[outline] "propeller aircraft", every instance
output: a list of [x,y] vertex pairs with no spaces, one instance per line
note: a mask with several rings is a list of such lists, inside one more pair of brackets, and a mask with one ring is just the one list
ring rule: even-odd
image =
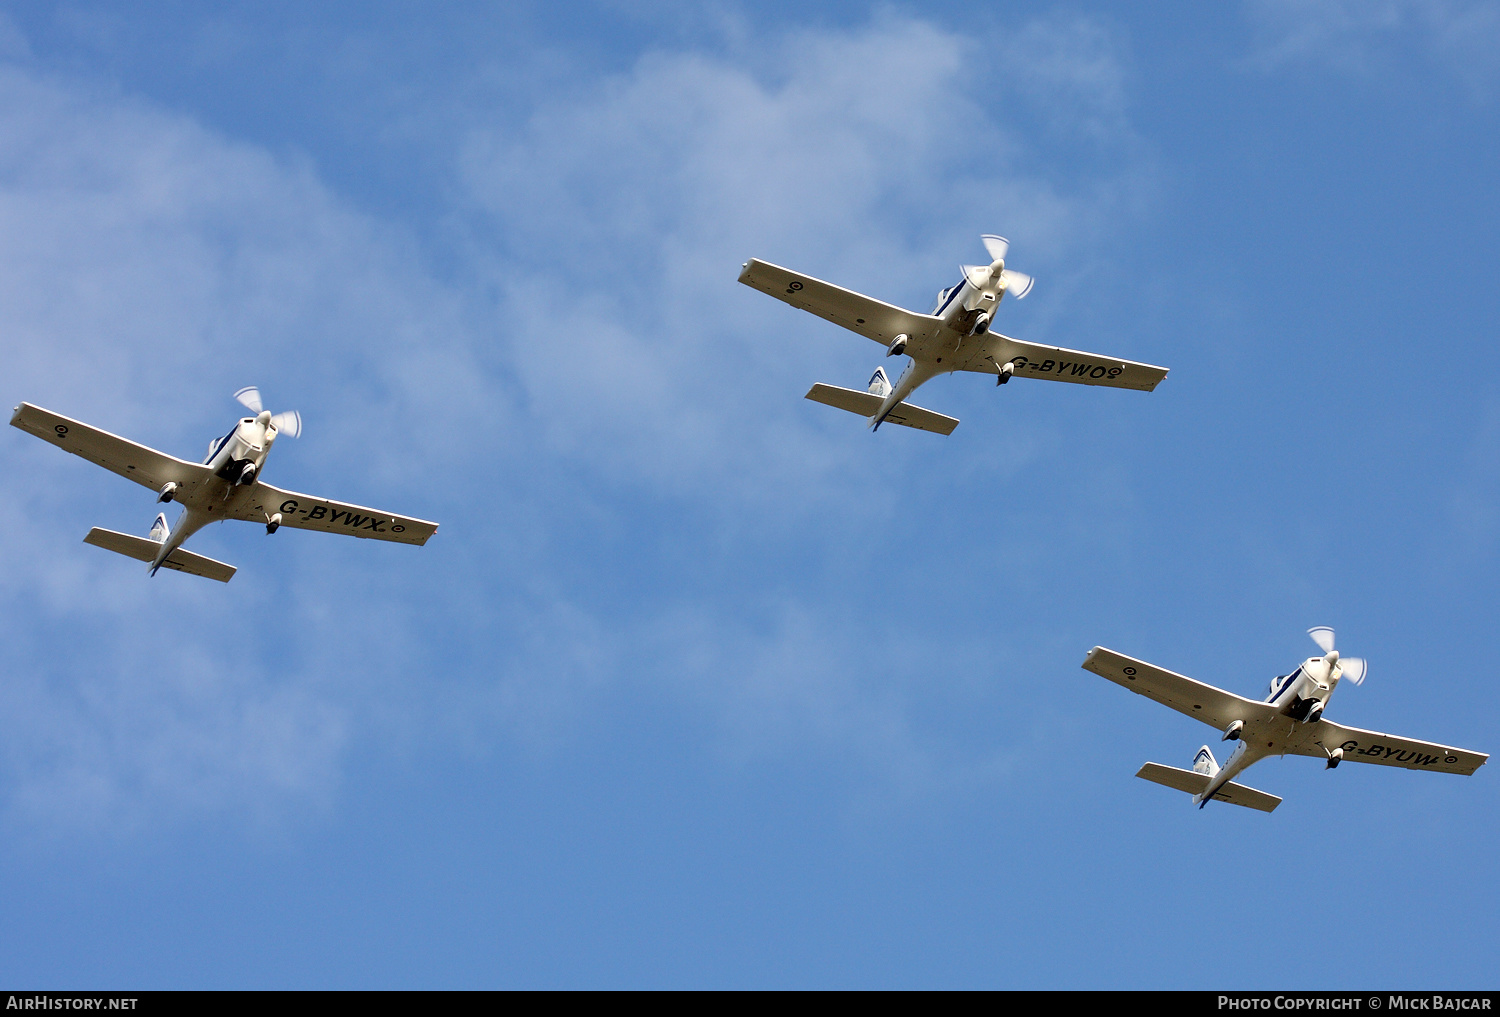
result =
[[931,314],[916,313],[784,268],[754,259],[744,264],[738,281],[873,340],[887,349],[887,356],[907,355],[910,361],[894,386],[882,367],[877,367],[865,391],[815,383],[805,398],[868,417],[872,431],[886,421],[946,435],[960,422],[955,418],[904,402],[918,387],[939,374],[962,370],[996,375],[998,386],[1020,377],[1150,391],[1167,375],[1168,369],[1096,354],[1025,342],[991,331],[992,320],[1004,296],[1022,299],[1033,289],[1033,278],[1006,267],[1007,239],[987,234],[981,238],[992,260],[988,266],[962,265],[960,281],[940,292]]
[[1347,760],[1421,770],[1470,775],[1486,762],[1488,754],[1335,724],[1322,718],[1327,702],[1342,679],[1361,685],[1368,671],[1364,659],[1341,657],[1334,645],[1334,630],[1320,626],[1308,631],[1325,654],[1308,658],[1289,674],[1273,678],[1264,701],[1251,700],[1096,645],[1081,667],[1222,731],[1222,740],[1240,742],[1222,768],[1206,743],[1197,751],[1191,771],[1147,761],[1136,776],[1188,793],[1201,809],[1211,798],[1266,812],[1274,811],[1282,799],[1231,780],[1250,765],[1269,756],[1292,754],[1324,759],[1328,770]]
[[438,524],[279,489],[259,479],[267,456],[279,436],[298,437],[303,427],[296,410],[273,414],[264,409],[258,389],[247,386],[234,396],[255,415],[241,418],[227,434],[211,442],[201,464],[177,458],[25,402],[14,409],[11,425],[155,491],[158,503],[178,502],[184,508],[175,526],[169,525],[164,512],[159,512],[146,538],[94,527],[84,542],[148,563],[151,576],[163,567],[228,583],[237,568],[186,550],[180,545],[209,522],[236,519],[264,524],[269,535],[284,526],[421,545],[435,532]]

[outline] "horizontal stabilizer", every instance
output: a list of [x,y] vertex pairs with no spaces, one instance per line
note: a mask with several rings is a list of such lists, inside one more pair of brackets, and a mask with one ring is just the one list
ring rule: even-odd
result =
[[[819,383],[810,389],[805,398],[866,417],[872,417],[879,409],[883,401],[882,397],[866,392]],[[960,420],[902,401],[892,409],[885,422],[946,435],[950,434],[958,424]]]
[[[1212,778],[1206,774],[1150,762],[1146,762],[1138,772],[1137,776],[1174,789],[1195,795],[1201,793],[1208,785]],[[1214,799],[1270,813],[1283,801],[1279,797],[1233,782],[1228,782],[1212,795]]]
[[[106,549],[143,562],[150,563],[161,549],[161,544],[153,540],[95,527],[83,538],[86,543]],[[162,567],[227,583],[236,571],[235,567],[180,548],[173,551],[163,563]]]

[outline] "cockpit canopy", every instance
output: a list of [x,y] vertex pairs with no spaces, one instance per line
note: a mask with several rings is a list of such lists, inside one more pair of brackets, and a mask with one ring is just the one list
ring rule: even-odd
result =
[[1289,680],[1293,678],[1302,670],[1300,668],[1287,675],[1277,676],[1271,680],[1268,692],[1268,698],[1274,696]]
[[951,296],[962,286],[961,282],[938,292],[934,307],[931,313],[935,315],[940,313]]

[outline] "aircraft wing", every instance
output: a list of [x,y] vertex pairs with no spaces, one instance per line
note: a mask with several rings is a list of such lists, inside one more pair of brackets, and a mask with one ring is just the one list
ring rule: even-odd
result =
[[436,532],[438,524],[280,489],[262,482],[256,482],[245,497],[237,500],[225,517],[266,524],[273,513],[281,513],[283,526],[421,545]]
[[935,333],[942,323],[934,316],[915,313],[855,292],[772,264],[753,259],[746,263],[739,277],[740,282],[803,310],[807,311],[886,346],[900,333],[916,337]]
[[1247,722],[1269,720],[1277,716],[1275,709],[1267,704],[1247,699],[1097,645],[1087,656],[1082,667],[1135,692],[1221,730],[1237,719]]
[[168,482],[176,482],[186,495],[190,495],[195,486],[211,479],[212,475],[206,466],[182,460],[80,422],[24,402],[12,414],[11,425],[155,491],[159,491]]
[[1015,363],[1015,378],[1037,378],[1082,384],[1150,391],[1167,375],[1170,369],[1106,356],[1027,342],[991,332],[983,354],[970,360],[966,369],[990,373],[1007,362]]
[[1312,725],[1313,729],[1302,743],[1290,752],[1325,759],[1328,751],[1342,747],[1344,760],[1467,775],[1473,774],[1489,758],[1487,754],[1376,732],[1347,727],[1325,720],[1319,720]]

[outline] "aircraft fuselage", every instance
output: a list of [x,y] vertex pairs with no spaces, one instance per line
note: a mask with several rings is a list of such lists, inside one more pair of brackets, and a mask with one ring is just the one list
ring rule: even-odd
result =
[[1278,708],[1279,718],[1271,722],[1245,722],[1239,734],[1239,745],[1204,790],[1195,799],[1201,807],[1217,791],[1250,765],[1270,755],[1279,755],[1300,747],[1311,734],[1308,722],[1319,718],[1338,683],[1341,674],[1336,653],[1323,657],[1310,657],[1290,674],[1273,678],[1265,702]]
[[210,522],[227,518],[226,511],[248,496],[254,481],[258,477],[278,432],[268,411],[255,416],[243,418],[225,435],[211,443],[203,463],[213,472],[213,479],[187,492],[175,490],[162,492],[159,500],[180,502],[184,512],[171,528],[151,566],[153,571],[192,535]]
[[940,374],[963,370],[998,370],[999,365],[990,364],[984,339],[1003,290],[996,294],[979,290],[964,278],[959,283],[940,292],[932,314],[942,320],[942,326],[930,335],[904,336],[899,351],[911,358],[909,363],[871,420],[871,427],[878,428],[892,409],[928,380]]

